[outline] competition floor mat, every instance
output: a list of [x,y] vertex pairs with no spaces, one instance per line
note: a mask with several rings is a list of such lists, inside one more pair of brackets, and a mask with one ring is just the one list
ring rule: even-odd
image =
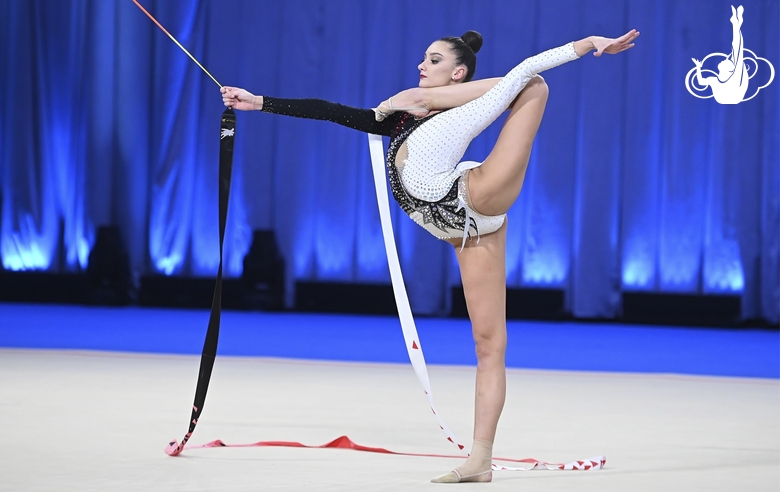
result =
[[[175,459],[162,452],[166,441],[181,434],[197,374],[198,356],[85,351],[0,349],[0,470],[0,491],[225,491],[298,490],[357,491],[439,490],[446,485],[429,483],[430,479],[459,465],[460,459],[387,455],[342,448],[314,449],[265,447],[189,449]],[[776,466],[780,461],[780,383],[773,379],[602,372],[509,369],[507,400],[494,449],[496,455],[567,461],[598,453],[607,454],[607,467],[597,471],[553,471],[495,472],[491,485],[459,484],[457,490],[632,491],[685,490],[775,492],[780,484]],[[409,365],[224,356],[216,360],[208,402],[191,443],[198,444],[220,439],[229,443],[290,440],[318,446],[346,434],[356,443],[403,452],[437,454],[453,452],[442,438]],[[432,365],[429,372],[439,406],[451,427],[468,438],[472,423],[474,374],[471,367]]]
[[[330,490],[428,490],[443,486],[428,481],[460,464],[460,459],[359,452],[350,444],[411,454],[448,455],[454,452],[442,438],[408,361],[396,318],[226,312],[208,402],[191,444],[294,441],[311,447],[190,448],[174,459],[162,453],[166,440],[180,435],[189,410],[208,311],[1,304],[0,313],[0,441],[0,490]],[[732,490],[775,491],[780,485],[780,382],[778,378],[778,333],[770,331],[713,330],[584,323],[509,323],[508,396],[493,454],[562,463],[604,453],[608,464],[598,472],[495,472],[491,490]],[[420,318],[417,322],[439,408],[458,435],[469,437],[473,415],[474,355],[466,320]],[[339,445],[316,448],[335,440]]]

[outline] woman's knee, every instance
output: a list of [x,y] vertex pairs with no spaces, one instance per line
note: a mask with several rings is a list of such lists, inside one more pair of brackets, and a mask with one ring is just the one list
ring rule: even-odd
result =
[[505,324],[500,322],[496,322],[489,326],[484,326],[473,325],[473,336],[475,344],[475,349],[478,360],[483,360],[494,357],[499,357],[503,359],[506,349],[507,340]]
[[540,97],[546,100],[549,95],[549,87],[546,83],[545,79],[542,76],[538,75],[531,79],[522,92],[528,91],[530,97]]
[[542,76],[538,75],[533,77],[515,99],[510,106],[510,108],[514,108],[516,104],[520,103],[521,105],[526,101],[533,99],[538,99],[546,102],[549,95],[549,87],[546,83],[545,79]]

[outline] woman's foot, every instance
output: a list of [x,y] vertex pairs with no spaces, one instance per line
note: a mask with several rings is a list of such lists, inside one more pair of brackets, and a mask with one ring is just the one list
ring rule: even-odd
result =
[[484,440],[475,439],[473,444],[471,453],[465,463],[451,472],[434,478],[430,482],[437,483],[483,482],[490,482],[492,479],[492,442]]
[[446,474],[436,477],[431,480],[432,483],[449,483],[472,482],[492,482],[492,470],[488,470],[483,472],[472,475],[461,476],[457,470],[457,469]]

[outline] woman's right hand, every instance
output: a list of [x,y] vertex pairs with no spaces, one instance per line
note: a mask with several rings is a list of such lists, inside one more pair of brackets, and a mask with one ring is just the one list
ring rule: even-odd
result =
[[240,88],[225,86],[220,88],[224,105],[239,110],[247,111],[252,110],[262,110],[263,100],[262,96],[256,96],[245,90]]
[[608,38],[597,36],[593,36],[590,38],[595,50],[594,56],[598,57],[602,55],[602,53],[616,54],[631,48],[635,46],[633,42],[640,34],[637,30],[633,29],[619,38]]

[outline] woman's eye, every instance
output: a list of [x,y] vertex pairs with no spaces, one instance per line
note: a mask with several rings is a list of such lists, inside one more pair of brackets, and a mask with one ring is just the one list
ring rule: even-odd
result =
[[432,60],[431,63],[433,64],[437,64],[438,62],[438,60]]

